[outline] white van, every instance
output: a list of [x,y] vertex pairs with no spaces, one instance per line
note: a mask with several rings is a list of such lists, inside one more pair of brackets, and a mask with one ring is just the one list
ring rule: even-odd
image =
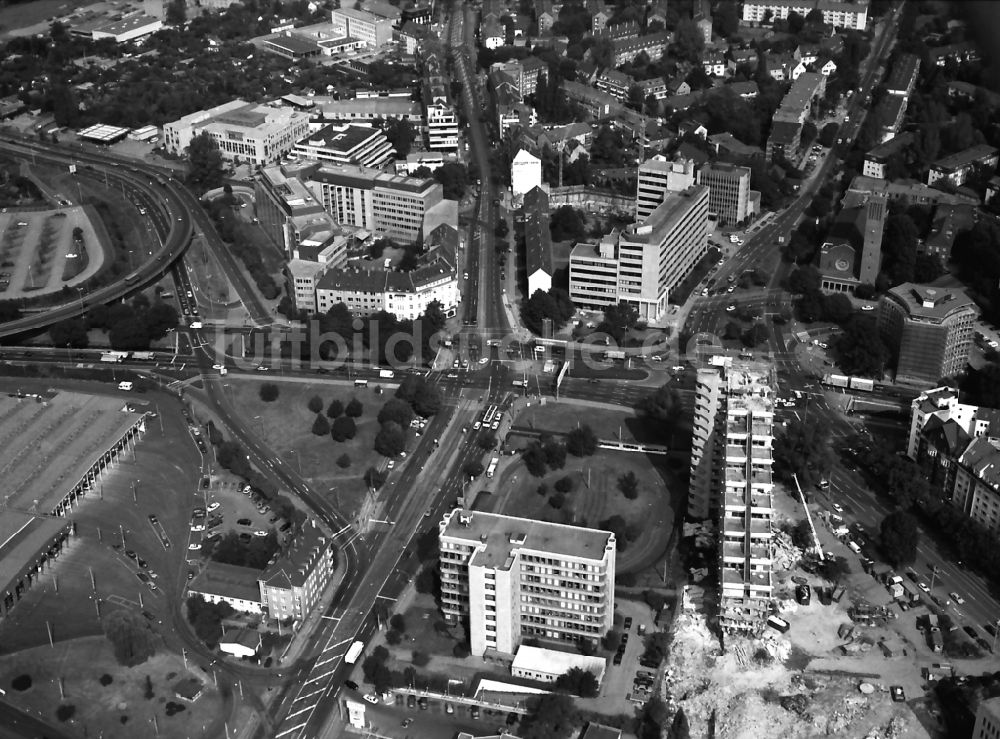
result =
[[118,383],[118,389],[122,391],[131,391],[133,388],[133,382],[129,381],[123,381]]

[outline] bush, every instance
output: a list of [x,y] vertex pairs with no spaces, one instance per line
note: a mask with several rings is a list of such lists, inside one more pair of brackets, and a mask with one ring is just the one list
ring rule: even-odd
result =
[[568,475],[559,479],[554,486],[555,490],[561,493],[569,493],[573,491],[575,487],[575,481]]
[[541,496],[546,496],[549,491],[547,486],[544,482],[539,484],[536,490],[537,494]]
[[355,398],[352,398],[347,405],[345,409],[345,414],[350,417],[355,418],[360,417],[363,413],[363,404]]
[[394,646],[399,644],[402,640],[402,634],[398,631],[394,629],[390,629],[386,634],[385,638],[387,643]]
[[404,451],[405,445],[405,433],[400,425],[393,421],[387,421],[381,425],[381,427],[374,440],[374,449],[380,454],[386,457],[392,458],[397,457]]
[[402,633],[406,633],[406,624],[404,616],[401,614],[394,614],[389,621],[390,627]]
[[99,679],[100,685],[107,687],[113,683],[113,677],[108,674],[103,674]]
[[367,485],[371,488],[377,491],[385,484],[385,474],[381,471],[374,467],[369,467],[365,474],[364,478]]
[[598,438],[589,425],[583,424],[570,431],[567,437],[566,448],[569,453],[578,457],[590,456],[594,454],[598,447]]
[[654,612],[658,612],[662,610],[665,604],[666,600],[663,594],[653,590],[646,590],[643,595],[644,600]]
[[317,413],[314,420],[311,430],[314,435],[321,436],[325,436],[331,432],[330,424],[324,415]]
[[312,396],[308,401],[307,406],[310,411],[314,413],[320,413],[323,409],[324,405],[322,399],[318,396]]
[[632,500],[638,498],[638,480],[634,472],[629,471],[618,480],[619,488],[627,499]]
[[333,399],[327,409],[326,413],[329,418],[334,419],[340,417],[344,412],[344,404],[338,399]]
[[270,403],[275,401],[278,399],[280,392],[278,386],[273,383],[264,383],[259,390],[259,396],[262,401]]
[[470,654],[470,649],[464,642],[460,642],[456,643],[453,649],[453,656],[457,658],[462,659],[467,658]]
[[351,460],[350,456],[346,452],[338,457],[336,462],[337,466],[343,469],[347,469],[351,464]]
[[479,460],[469,460],[463,465],[462,470],[463,474],[471,478],[475,478],[483,474],[485,468]]
[[411,660],[413,665],[417,667],[423,667],[430,663],[430,657],[424,652],[414,649]]
[[76,709],[74,704],[61,704],[56,711],[56,717],[61,722],[66,722],[74,716]]
[[32,687],[33,682],[30,676],[31,675],[23,674],[14,678],[11,683],[11,686],[15,691],[22,692],[26,691]]
[[562,493],[556,493],[549,498],[548,503],[551,507],[557,510],[562,509],[566,501],[566,496]]

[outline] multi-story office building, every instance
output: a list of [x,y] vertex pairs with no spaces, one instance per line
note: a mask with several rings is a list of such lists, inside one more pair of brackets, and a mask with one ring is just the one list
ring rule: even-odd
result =
[[332,11],[331,20],[335,31],[341,35],[356,39],[371,47],[380,47],[393,42],[393,23],[391,19],[379,16],[365,11],[352,8],[337,8]]
[[743,222],[747,217],[753,214],[750,208],[750,169],[724,162],[719,162],[703,166],[697,173],[697,184],[709,187],[709,211],[716,214],[724,224],[735,224]]
[[380,169],[392,162],[395,152],[382,129],[354,124],[330,124],[298,142],[293,149],[293,155],[306,159],[340,165],[354,165]]
[[1000,735],[1000,698],[995,697],[985,699],[981,701],[977,710],[975,724],[971,739],[998,739]]
[[772,368],[764,363],[736,362],[726,356],[712,359],[713,367],[699,370],[697,375],[688,508],[688,515],[699,518],[718,517],[720,532],[720,577],[721,591],[719,620],[723,633],[758,632],[764,628],[772,597],[772,452],[775,385]]
[[332,232],[336,230],[336,223],[309,189],[297,175],[294,169],[291,174],[278,165],[261,169],[255,180],[255,212],[260,226],[276,245],[282,248],[287,259],[293,259],[296,249],[305,239],[315,239],[316,233],[324,231]]
[[403,243],[413,243],[434,228],[433,218],[438,211],[455,210],[455,201],[444,201],[441,185],[433,180],[402,176],[360,167],[324,165],[312,171],[306,184],[337,223],[355,226],[381,234]]
[[670,292],[684,280],[707,250],[708,188],[695,185],[680,193],[672,193],[646,218],[604,238],[598,244],[582,243],[576,245],[570,253],[570,296],[575,305],[586,308],[600,309],[623,300],[637,309],[642,321],[656,321],[666,312]]
[[695,166],[693,160],[680,158],[672,161],[661,155],[656,155],[639,165],[637,175],[636,220],[641,221],[648,217],[664,200],[668,193],[682,192],[695,184]]
[[611,532],[455,508],[439,523],[439,549],[442,611],[450,624],[468,618],[471,653],[480,657],[489,654],[512,655],[525,637],[554,642],[597,642],[613,624],[616,539]]
[[195,136],[207,132],[216,142],[224,161],[263,166],[277,161],[294,147],[295,143],[309,132],[309,118],[307,114],[284,107],[276,107],[235,100],[208,110],[196,112],[164,125],[163,131],[165,148],[171,153],[179,156],[185,153]]
[[952,287],[933,287],[911,283],[904,283],[888,291],[879,301],[878,327],[891,352],[898,357],[896,382],[927,384],[936,383],[940,378],[955,376],[964,370],[972,344],[974,325],[978,312],[975,303],[963,289]]
[[962,186],[970,176],[978,169],[991,175],[995,172],[1000,154],[996,148],[985,144],[981,144],[942,158],[933,163],[930,167],[927,178],[927,184],[931,185],[942,179],[947,180],[956,187]]
[[823,15],[823,23],[836,27],[864,31],[867,25],[868,0],[857,0],[853,2],[841,0],[745,0],[743,7],[742,22],[749,24],[758,24],[764,22],[766,18],[785,20],[793,10],[803,18],[814,9],[819,9]]

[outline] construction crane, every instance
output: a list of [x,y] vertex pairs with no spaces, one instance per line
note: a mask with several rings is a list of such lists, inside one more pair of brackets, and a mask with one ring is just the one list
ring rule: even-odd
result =
[[820,561],[823,561],[825,557],[809,510],[802,490],[796,474],[793,473],[793,478],[801,500],[812,535],[816,552]]

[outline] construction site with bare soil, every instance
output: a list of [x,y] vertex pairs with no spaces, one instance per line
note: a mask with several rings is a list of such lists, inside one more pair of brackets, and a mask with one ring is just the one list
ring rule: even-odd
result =
[[[860,561],[847,546],[849,539],[835,536],[836,526],[825,522],[818,511],[816,533],[827,560],[839,562],[839,577],[827,580],[830,570],[818,566],[814,553],[795,547],[788,533],[803,510],[786,497],[782,507],[799,509],[775,520],[772,571],[773,592],[766,624],[745,636],[719,633],[719,586],[710,566],[691,568],[672,627],[672,639],[663,688],[668,707],[685,712],[693,736],[721,739],[773,736],[789,739],[824,736],[869,738],[873,739],[945,737],[943,714],[933,691],[935,679],[996,671],[1000,665],[992,655],[978,654],[961,641],[962,632],[941,623],[930,605],[894,597],[892,578],[873,569],[869,560]],[[711,523],[685,525],[684,541],[693,562],[712,562],[719,535]],[[945,631],[945,644],[932,637],[941,626]]]

